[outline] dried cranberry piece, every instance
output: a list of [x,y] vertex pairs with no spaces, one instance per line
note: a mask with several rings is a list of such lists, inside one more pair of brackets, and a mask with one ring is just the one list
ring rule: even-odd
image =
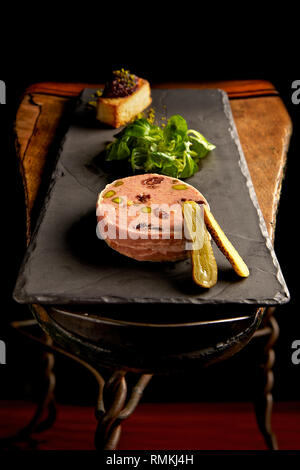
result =
[[136,200],[137,198],[140,202],[144,203],[148,201],[151,197],[150,194],[145,194],[141,193],[143,194],[139,194],[136,196]]
[[155,177],[151,177],[146,179],[142,181],[142,184],[147,186],[150,187],[154,187],[159,184],[164,180],[164,177],[160,177],[156,176]]

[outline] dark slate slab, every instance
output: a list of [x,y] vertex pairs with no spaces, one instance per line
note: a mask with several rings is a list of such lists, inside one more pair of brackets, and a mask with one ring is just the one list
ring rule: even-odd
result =
[[108,182],[128,174],[127,168],[105,167],[99,155],[107,142],[112,140],[116,130],[105,128],[95,121],[93,113],[86,104],[95,90],[86,89],[79,100],[71,125],[65,137],[45,202],[31,243],[26,253],[14,291],[14,300],[23,303],[72,304],[123,303],[237,304],[274,305],[289,301],[289,293],[267,232],[240,144],[226,93],[221,90],[152,90],[153,104],[158,119],[178,113],[187,119],[189,128],[198,130],[216,145],[216,149],[203,159],[199,172],[187,181],[201,191],[207,198],[213,213],[223,229],[247,263],[251,273],[248,279],[238,278],[226,259],[214,244],[214,249],[219,269],[219,277],[217,285],[208,290],[201,289],[192,282],[190,260],[173,263],[143,263],[130,259],[115,252],[96,236],[95,204],[98,194]]

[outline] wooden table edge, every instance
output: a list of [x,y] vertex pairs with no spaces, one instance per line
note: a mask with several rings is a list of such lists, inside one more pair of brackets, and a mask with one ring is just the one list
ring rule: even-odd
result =
[[[220,88],[227,92],[230,99],[250,97],[253,96],[278,96],[279,93],[271,82],[266,80],[224,80],[222,81],[194,81],[154,82],[150,84],[152,88],[190,88],[194,89],[213,88]],[[104,87],[104,83],[88,83],[76,82],[72,83],[56,82],[38,82],[29,86],[24,92],[24,94],[28,94],[37,93],[68,97],[74,97],[79,95],[84,88],[89,88],[100,89]]]

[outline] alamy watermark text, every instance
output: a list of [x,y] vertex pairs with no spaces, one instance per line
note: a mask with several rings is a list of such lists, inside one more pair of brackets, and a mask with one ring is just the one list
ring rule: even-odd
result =
[[298,105],[300,102],[300,80],[294,80],[291,86],[294,91],[293,92],[291,98],[293,104]]
[[2,340],[0,340],[0,364],[6,364],[6,345],[4,341]]
[[0,104],[6,104],[6,86],[4,81],[0,80]]

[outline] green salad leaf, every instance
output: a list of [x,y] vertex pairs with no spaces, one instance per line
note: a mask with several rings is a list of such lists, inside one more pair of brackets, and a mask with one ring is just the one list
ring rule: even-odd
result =
[[189,129],[186,121],[181,115],[178,114],[171,116],[164,128],[150,122],[145,118],[139,118],[129,124],[114,136],[115,140],[107,145],[105,152],[105,158],[107,161],[120,160],[129,160],[133,172],[142,171],[163,174],[177,178],[187,178],[195,174],[199,169],[199,160],[207,155],[216,146],[207,141],[205,137],[196,130]]

